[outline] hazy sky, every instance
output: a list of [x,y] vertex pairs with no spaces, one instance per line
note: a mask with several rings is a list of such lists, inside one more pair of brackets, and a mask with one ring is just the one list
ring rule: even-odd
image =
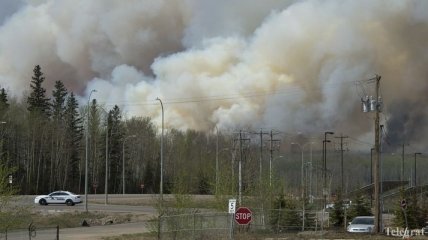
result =
[[109,108],[118,104],[128,116],[139,115],[150,116],[159,121],[160,109],[155,97],[160,97],[165,103],[165,118],[167,126],[186,129],[212,130],[216,125],[220,128],[273,128],[286,132],[321,132],[332,129],[366,139],[372,139],[373,122],[370,114],[360,112],[360,97],[373,94],[374,85],[364,81],[378,74],[382,76],[381,91],[385,106],[381,121],[397,143],[401,138],[422,139],[428,133],[427,118],[428,34],[428,1],[373,0],[349,1],[316,0],[312,1],[241,0],[43,0],[22,2],[9,0],[0,0],[0,84],[12,96],[23,97],[28,91],[33,67],[39,63],[46,76],[46,87],[50,92],[54,81],[61,80],[85,102],[92,88],[98,91],[92,96]]

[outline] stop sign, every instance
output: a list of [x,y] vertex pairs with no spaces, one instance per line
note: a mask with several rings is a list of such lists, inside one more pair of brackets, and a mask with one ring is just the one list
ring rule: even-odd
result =
[[251,222],[252,218],[252,213],[250,209],[246,207],[239,207],[235,213],[235,220],[238,224],[242,225],[246,225]]

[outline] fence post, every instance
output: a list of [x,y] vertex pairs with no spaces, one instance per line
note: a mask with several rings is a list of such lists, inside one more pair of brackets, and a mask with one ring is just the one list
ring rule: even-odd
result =
[[57,225],[56,228],[56,240],[59,240],[59,225]]
[[157,235],[158,239],[159,240],[161,239],[161,215],[159,215],[158,220],[158,237]]
[[234,214],[232,212],[230,215],[230,240],[233,240],[234,239],[233,235],[234,229],[234,221],[233,223],[234,218]]
[[192,239],[195,239],[195,231],[196,225],[195,227],[196,223],[195,224],[196,220],[195,219],[196,215],[195,217],[196,213],[193,213],[193,228],[192,235]]

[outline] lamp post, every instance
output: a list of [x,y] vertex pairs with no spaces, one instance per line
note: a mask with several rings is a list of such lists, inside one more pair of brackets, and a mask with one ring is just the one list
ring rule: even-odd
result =
[[122,159],[123,157],[122,166],[122,185],[123,195],[125,195],[125,143],[128,138],[134,138],[137,136],[135,135],[132,135],[125,137],[122,144],[122,155],[123,153]]
[[85,162],[85,211],[88,212],[88,165],[89,153],[88,149],[89,137],[88,139],[89,131],[89,115],[90,111],[89,106],[92,93],[97,91],[94,88],[90,93],[88,98],[88,102],[87,107],[88,105],[87,114],[87,125],[86,129],[85,146],[85,151],[86,155]]
[[218,126],[215,126],[216,130],[216,163],[215,170],[216,168],[215,179],[215,184],[216,184],[215,188],[215,192],[216,196],[218,193],[218,189],[219,179],[218,175],[219,167],[218,161],[219,149],[218,151],[219,143],[219,138],[218,140],[219,131],[217,127]]
[[321,226],[321,230],[323,230],[324,226],[324,219],[325,209],[327,198],[327,179],[326,175],[327,171],[326,162],[326,152],[327,154],[326,148],[327,142],[330,142],[330,140],[327,140],[327,135],[333,135],[334,133],[335,132],[331,132],[327,131],[328,132],[324,132],[323,149],[323,188],[322,192],[323,196],[323,210]]
[[164,128],[164,111],[163,104],[160,98],[156,98],[160,103],[161,104],[162,118],[162,122],[161,139],[161,151],[160,156],[161,154],[160,171],[160,192],[161,206],[162,208],[163,194],[163,146]]
[[417,180],[416,176],[417,178],[416,169],[416,157],[417,155],[421,155],[423,154],[419,152],[415,152],[417,153],[414,153],[414,185],[416,188],[417,184]]
[[376,149],[372,148],[370,150],[370,184],[373,184],[373,161],[372,162],[373,158],[373,151]]

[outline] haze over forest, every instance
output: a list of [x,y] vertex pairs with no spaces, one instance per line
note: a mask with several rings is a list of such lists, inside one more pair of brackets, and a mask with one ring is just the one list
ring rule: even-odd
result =
[[378,74],[382,76],[381,93],[385,106],[381,118],[390,147],[395,148],[405,142],[422,151],[426,150],[424,138],[428,134],[427,83],[428,2],[424,1],[302,1],[248,0],[244,6],[240,0],[211,1],[207,0],[132,0],[126,1],[106,0],[30,0],[24,1],[6,0],[2,2],[0,16],[0,86],[6,89],[9,96],[22,100],[28,94],[33,67],[40,64],[46,76],[46,87],[50,93],[56,80],[62,80],[69,91],[73,91],[84,106],[91,90],[96,89],[95,99],[109,109],[118,104],[127,116],[150,116],[159,124],[161,113],[156,97],[162,98],[165,105],[165,123],[167,128],[190,129],[213,131],[215,126],[221,129],[273,129],[286,133],[301,133],[320,137],[326,129],[344,133],[365,142],[373,142],[373,115],[360,112],[360,97],[374,95],[374,85],[366,81]]

